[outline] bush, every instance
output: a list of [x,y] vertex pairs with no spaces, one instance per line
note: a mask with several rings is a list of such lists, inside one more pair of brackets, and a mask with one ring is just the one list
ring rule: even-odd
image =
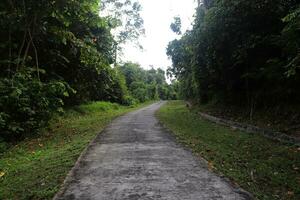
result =
[[126,106],[128,106],[135,105],[139,103],[139,100],[138,100],[131,96],[125,96],[123,101],[122,104]]
[[3,142],[3,139],[0,138],[0,156],[1,154],[1,153],[5,152],[9,147],[8,142],[7,144],[4,140]]
[[151,93],[149,92],[148,92],[146,88],[139,88],[135,89],[131,92],[133,97],[134,98],[138,100],[140,102],[145,102],[151,99],[151,98],[148,97],[148,93]]
[[101,111],[105,112],[108,111],[112,110],[116,110],[120,109],[120,105],[116,103],[107,102],[101,101],[97,101],[99,102],[92,102],[78,106],[77,109],[84,113],[95,113]]
[[11,79],[4,78],[0,79],[0,130],[1,134],[0,137],[6,141],[12,141],[19,140],[31,135],[35,134],[38,129],[47,124],[52,114],[57,111],[62,111],[63,102],[61,99],[62,96],[67,96],[66,87],[64,83],[58,81],[46,83],[44,83],[32,77],[31,73],[25,72],[18,73]]

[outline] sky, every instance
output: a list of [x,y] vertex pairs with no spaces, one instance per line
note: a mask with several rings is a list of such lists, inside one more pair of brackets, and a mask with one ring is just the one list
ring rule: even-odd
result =
[[143,47],[143,51],[137,48],[132,44],[127,44],[124,46],[123,53],[120,57],[121,61],[125,62],[130,61],[139,63],[143,68],[148,69],[152,66],[155,68],[161,68],[166,70],[168,66],[171,66],[171,62],[168,58],[166,54],[166,48],[169,42],[179,37],[170,29],[170,24],[175,20],[173,20],[175,16],[180,16],[182,23],[182,32],[184,32],[188,29],[191,29],[191,25],[193,21],[193,17],[195,10],[197,4],[195,0],[138,0],[142,6],[142,10],[141,15],[144,20],[144,27],[146,32],[145,36],[141,36],[140,43]]

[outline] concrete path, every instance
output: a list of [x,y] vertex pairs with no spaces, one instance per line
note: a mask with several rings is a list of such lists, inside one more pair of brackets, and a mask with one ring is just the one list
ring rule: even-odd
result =
[[160,125],[154,115],[155,111],[164,103],[160,102],[139,110],[120,117],[113,121],[91,144],[86,151],[81,157],[67,178],[64,186],[54,199],[78,199],[83,200],[87,199],[104,200],[197,200],[220,199],[233,200],[247,199],[245,195],[237,189],[232,187],[229,183],[208,170],[205,163],[192,155],[192,153],[185,149],[180,145],[176,143],[171,134]]

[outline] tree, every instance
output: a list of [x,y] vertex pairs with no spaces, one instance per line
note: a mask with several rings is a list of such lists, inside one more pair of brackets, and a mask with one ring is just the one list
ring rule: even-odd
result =
[[[68,1],[64,0],[56,1],[40,0],[42,1],[25,0],[19,1],[9,0],[0,2],[0,54],[0,66],[2,71],[0,78],[1,95],[0,100],[0,133],[6,133],[6,139],[13,138],[22,138],[28,133],[33,134],[51,118],[51,114],[57,111],[61,111],[64,104],[72,105],[94,100],[105,100],[123,103],[127,94],[127,90],[124,79],[110,66],[115,60],[114,54],[116,41],[110,31],[114,28],[113,20],[99,16],[100,4],[99,0],[78,0]],[[126,11],[129,15],[137,20],[131,25],[132,21],[128,21],[128,27],[134,26],[136,31],[142,23],[138,24],[138,14],[140,7],[136,4]],[[128,38],[138,35],[132,32],[128,33]],[[114,1],[116,4],[120,1]]]
[[106,19],[109,23],[110,26],[113,30],[115,42],[114,46],[115,66],[117,66],[117,60],[118,54],[122,54],[122,45],[128,42],[133,42],[138,48],[143,49],[138,40],[140,36],[145,34],[145,30],[143,26],[144,22],[140,14],[142,8],[139,2],[134,0],[102,0],[101,3],[101,8],[102,14]]
[[197,8],[193,29],[184,34],[181,39],[172,41],[167,48],[167,55],[172,59],[173,65],[168,71],[180,81],[181,91],[185,91],[185,98],[198,100],[203,103],[208,102],[215,102],[242,106],[246,102],[251,117],[255,107],[278,105],[288,102],[293,103],[299,102],[300,95],[298,87],[299,83],[299,32],[299,3],[293,0],[285,1],[281,0],[253,1],[241,0],[231,1],[221,0],[219,1],[203,1]]
[[175,22],[171,23],[170,27],[173,32],[179,35],[180,35],[182,34],[181,29],[181,18],[179,16],[175,16],[177,17],[174,17],[174,21]]
[[165,74],[164,70],[160,69],[155,69],[153,68],[149,70],[142,69],[138,64],[129,62],[117,67],[117,70],[124,75],[126,82],[127,87],[129,91],[129,95],[141,102],[144,102],[148,100],[163,99],[176,99],[177,97],[176,90],[171,86],[168,85],[166,81]]
[[126,0],[102,0],[101,3],[101,9],[113,28],[117,28],[116,33],[116,40],[118,44],[126,42],[127,40],[136,41],[140,35],[145,33],[143,25],[144,22],[140,14],[142,7],[138,1]]

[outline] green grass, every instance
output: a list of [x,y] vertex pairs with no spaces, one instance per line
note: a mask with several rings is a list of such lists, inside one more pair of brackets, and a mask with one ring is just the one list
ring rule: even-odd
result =
[[51,199],[59,189],[65,177],[76,161],[80,154],[91,140],[115,117],[143,106],[148,103],[134,107],[126,107],[115,104],[104,102],[95,102],[68,110],[63,116],[55,118],[50,124],[49,128],[43,130],[39,136],[35,138],[28,139],[12,147],[1,156],[0,163],[0,199]]
[[286,145],[267,139],[259,135],[245,133],[211,123],[211,122],[201,119],[197,113],[188,110],[182,101],[171,101],[161,108],[157,114],[159,118],[167,127],[173,131],[178,141],[191,148],[195,154],[205,158],[209,163],[209,168],[224,175],[229,178],[236,184],[250,192],[258,199],[267,199],[271,200],[278,199],[300,199],[300,148]]

